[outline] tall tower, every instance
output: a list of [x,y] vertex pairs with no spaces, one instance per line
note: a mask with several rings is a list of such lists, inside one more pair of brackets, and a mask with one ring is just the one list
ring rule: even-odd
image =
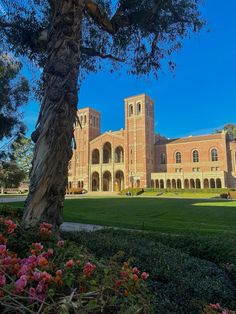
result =
[[71,186],[77,188],[83,188],[88,189],[89,187],[89,142],[96,137],[100,135],[100,113],[94,109],[88,108],[84,108],[79,110],[78,111],[78,116],[80,123],[76,124],[74,135],[75,137],[76,148],[74,149],[73,156],[70,163],[69,168],[69,182],[71,182]]
[[151,172],[153,172],[154,166],[154,102],[145,94],[130,97],[125,99],[125,126],[126,132],[125,149],[126,155],[125,159],[126,171],[126,186],[141,187],[151,187]]

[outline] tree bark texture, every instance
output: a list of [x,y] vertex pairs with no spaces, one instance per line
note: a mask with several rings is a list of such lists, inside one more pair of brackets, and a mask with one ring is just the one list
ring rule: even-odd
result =
[[34,224],[41,221],[47,221],[57,227],[62,223],[62,216],[68,171],[68,163],[72,156],[72,143],[78,100],[78,82],[80,59],[80,49],[82,18],[82,6],[80,0],[57,0],[53,9],[51,22],[48,34],[47,57],[43,75],[44,81],[44,97],[42,103],[36,130],[32,135],[32,139],[36,142],[30,178],[30,183],[29,194],[26,201],[23,219],[26,226]]

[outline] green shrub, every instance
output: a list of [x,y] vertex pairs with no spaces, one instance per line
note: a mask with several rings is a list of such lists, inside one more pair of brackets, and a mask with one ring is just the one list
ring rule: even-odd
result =
[[183,193],[188,193],[188,192],[192,194],[193,193],[198,193],[196,194],[203,193],[213,193],[215,194],[220,193],[218,194],[225,192],[227,193],[230,190],[226,188],[220,188],[198,189],[160,189],[146,188],[145,191],[153,191],[159,193],[180,193],[185,192]]
[[127,189],[123,189],[120,193],[120,195],[127,195],[128,192],[130,192],[132,196],[136,196],[141,195],[144,191],[144,189],[140,188],[125,188]]
[[151,281],[149,286],[150,290],[153,294],[152,304],[155,309],[155,313],[199,313],[205,304],[220,302],[223,305],[228,304],[232,301],[234,294],[234,287],[226,272],[213,263],[208,261],[192,257],[176,249],[168,247],[154,240],[151,239],[151,234],[146,237],[145,233],[129,232],[109,230],[105,230],[89,234],[84,232],[65,234],[64,236],[80,244],[85,246],[98,257],[106,259],[120,250],[124,252],[124,258],[133,257],[133,262],[140,267],[145,268],[150,274]]

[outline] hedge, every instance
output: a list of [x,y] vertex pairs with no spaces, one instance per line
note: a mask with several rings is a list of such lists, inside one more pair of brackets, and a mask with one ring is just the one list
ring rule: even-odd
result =
[[234,285],[227,273],[214,263],[208,261],[193,257],[176,249],[168,247],[152,239],[150,234],[146,239],[144,233],[118,231],[110,230],[104,230],[88,234],[87,232],[64,234],[64,236],[80,244],[85,246],[98,257],[106,260],[112,255],[119,251],[124,251],[124,260],[131,256],[136,265],[146,269],[150,274],[151,282],[149,288],[153,295],[152,302],[155,313],[199,313],[204,304],[215,303],[219,302],[223,305],[231,305],[234,295]]

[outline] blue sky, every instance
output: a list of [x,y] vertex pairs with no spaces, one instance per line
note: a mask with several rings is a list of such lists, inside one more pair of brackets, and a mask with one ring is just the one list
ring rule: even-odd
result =
[[[228,123],[236,123],[236,21],[235,17],[236,7],[236,0],[221,1],[217,0],[205,0],[201,10],[208,24],[204,30],[190,39],[185,40],[183,46],[172,58],[178,64],[174,73],[164,70],[160,72],[158,81],[152,77],[136,78],[127,74],[121,70],[117,73],[101,72],[97,74],[91,74],[83,81],[79,97],[79,108],[90,106],[100,111],[102,115],[102,131],[119,129],[124,127],[124,98],[135,94],[146,93],[155,101],[155,131],[169,137],[176,137],[210,133]],[[39,108],[38,104],[32,101],[25,108],[25,122],[29,129],[29,133],[33,130]]]

